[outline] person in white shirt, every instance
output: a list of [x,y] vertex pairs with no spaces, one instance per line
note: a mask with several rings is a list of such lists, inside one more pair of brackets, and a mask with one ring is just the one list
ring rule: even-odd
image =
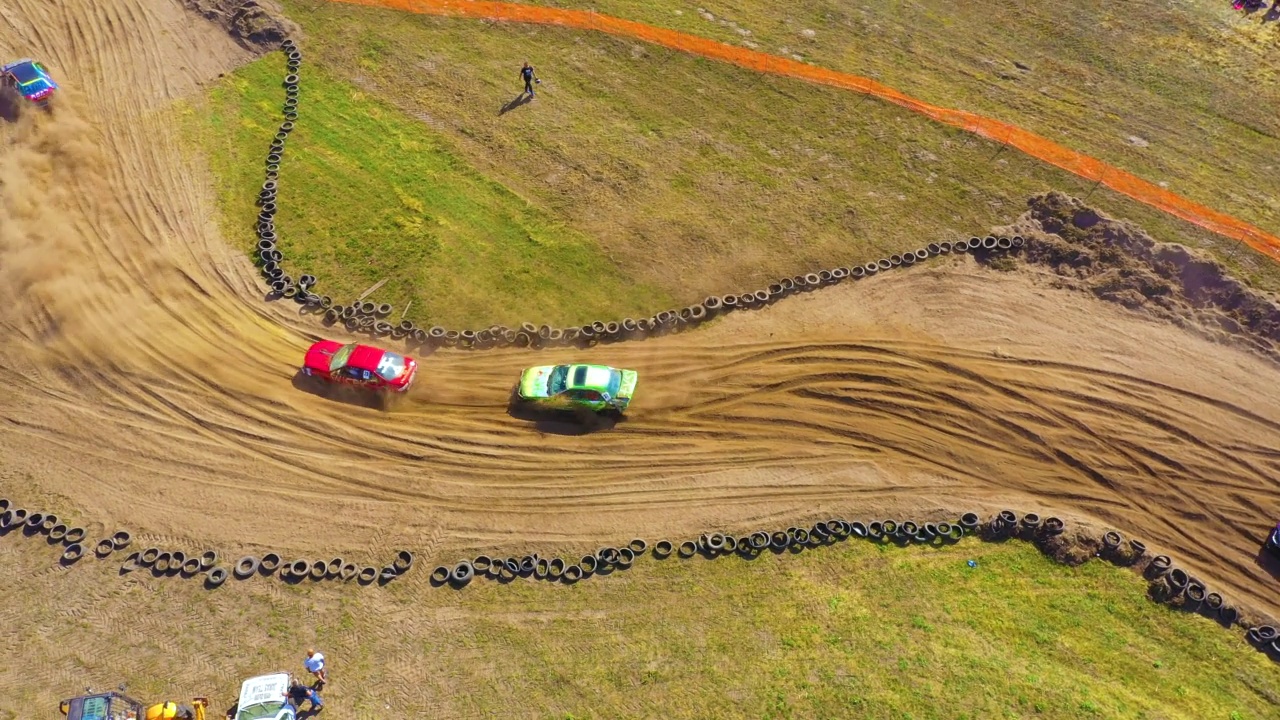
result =
[[327,674],[324,668],[324,656],[313,649],[308,649],[304,663],[305,668],[315,676],[322,685],[327,682]]

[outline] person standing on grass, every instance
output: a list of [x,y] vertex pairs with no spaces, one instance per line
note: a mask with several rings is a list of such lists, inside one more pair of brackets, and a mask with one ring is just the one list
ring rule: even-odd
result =
[[305,668],[316,677],[320,686],[323,686],[327,681],[327,673],[324,667],[324,656],[313,649],[308,649],[304,663]]
[[525,60],[519,76],[524,80],[525,85],[524,92],[526,92],[532,97],[536,96],[532,84],[541,82],[535,78],[535,72],[533,67]]

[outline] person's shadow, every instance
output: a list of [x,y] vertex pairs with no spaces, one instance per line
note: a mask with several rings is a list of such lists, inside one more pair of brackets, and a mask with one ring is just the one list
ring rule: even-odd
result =
[[499,116],[503,115],[517,108],[530,102],[534,97],[525,92],[521,92],[520,94],[504,105],[499,111]]

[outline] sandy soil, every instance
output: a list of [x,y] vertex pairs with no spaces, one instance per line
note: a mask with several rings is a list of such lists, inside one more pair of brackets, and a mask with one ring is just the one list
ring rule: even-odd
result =
[[[92,533],[128,526],[140,542],[215,547],[231,558],[247,550],[385,557],[390,547],[412,546],[425,564],[475,549],[521,549],[752,527],[840,513],[854,517],[1008,507],[1097,520],[1170,553],[1229,596],[1278,614],[1280,581],[1258,563],[1257,550],[1273,518],[1280,473],[1280,408],[1272,362],[1050,284],[1035,272],[998,273],[961,258],[790,299],[766,311],[729,317],[695,333],[585,351],[439,353],[427,359],[415,396],[390,414],[326,399],[293,387],[294,368],[321,328],[284,305],[267,305],[250,265],[219,238],[207,177],[170,128],[161,109],[251,54],[174,1],[108,0],[17,0],[0,11],[0,52],[45,58],[67,89],[55,117],[29,117],[0,131],[0,366],[7,388],[0,405],[0,495],[89,521]],[[630,418],[611,430],[583,435],[510,417],[507,396],[520,367],[572,357],[637,368],[643,380]]]

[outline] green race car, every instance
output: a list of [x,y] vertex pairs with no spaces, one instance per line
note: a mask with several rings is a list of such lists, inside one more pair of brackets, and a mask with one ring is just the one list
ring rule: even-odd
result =
[[522,373],[517,390],[520,400],[536,405],[554,409],[622,412],[630,404],[638,378],[638,372],[631,370],[622,370],[602,365],[580,364],[531,367]]

